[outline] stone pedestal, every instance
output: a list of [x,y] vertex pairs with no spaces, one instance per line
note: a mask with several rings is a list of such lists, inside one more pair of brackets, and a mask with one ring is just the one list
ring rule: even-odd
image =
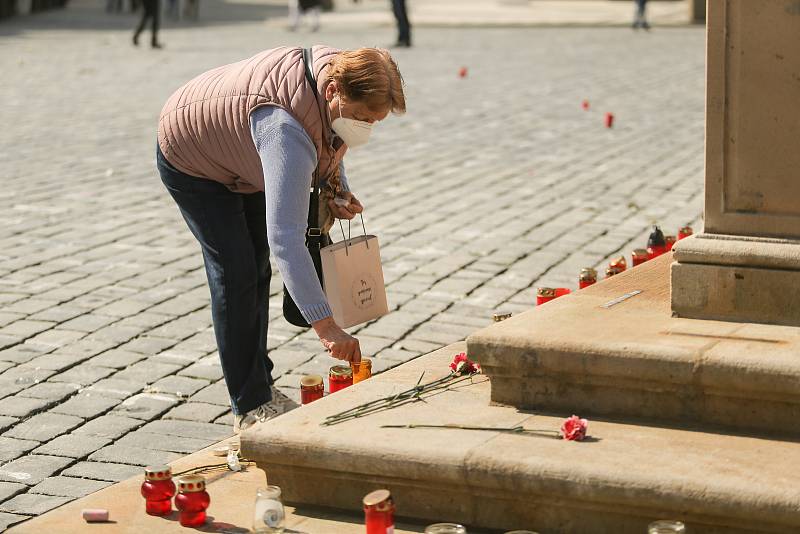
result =
[[800,33],[800,3],[769,0],[719,0],[708,4],[705,230],[696,239],[676,245],[672,279],[672,311],[683,317],[800,325],[800,150],[796,147],[800,134],[800,49],[797,37]]

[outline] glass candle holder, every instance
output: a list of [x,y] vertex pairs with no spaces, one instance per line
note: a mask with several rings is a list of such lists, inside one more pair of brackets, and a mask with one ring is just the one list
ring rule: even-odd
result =
[[305,405],[322,398],[324,394],[324,387],[323,378],[319,375],[305,375],[300,379],[301,403]]
[[350,386],[353,384],[353,374],[352,369],[348,366],[337,365],[330,368],[329,375],[329,389],[330,393],[334,393],[340,390]]
[[467,531],[465,527],[459,524],[451,523],[438,523],[427,526],[425,530],[425,534],[467,534]]
[[363,499],[363,503],[365,515],[366,534],[393,534],[394,530],[394,516],[395,508],[393,500],[389,491],[384,489],[374,491],[366,495]]
[[668,235],[666,236],[665,237],[666,251],[671,251],[676,241],[676,236],[672,235]]
[[624,272],[627,268],[627,262],[624,256],[620,256],[613,259],[609,262],[609,267],[613,267],[619,269],[620,272]]
[[634,267],[640,265],[648,260],[648,253],[647,249],[635,249],[632,253],[632,266]]
[[356,364],[351,362],[351,366],[353,381],[354,384],[370,378],[371,378],[372,374],[372,362],[370,359],[362,357],[360,363]]
[[605,274],[606,278],[609,278],[618,274],[622,273],[623,271],[618,267],[609,266],[606,270]]
[[597,271],[592,268],[583,268],[580,273],[579,280],[579,288],[582,289],[591,285],[595,284],[597,281]]
[[206,521],[206,511],[210,504],[210,498],[208,494],[205,490],[205,481],[203,477],[199,475],[189,475],[178,478],[178,494],[175,498],[175,503],[176,507],[180,512],[179,520],[181,525],[185,527],[194,527],[203,525]]
[[277,486],[271,485],[264,488],[259,488],[256,493],[255,510],[253,529],[256,534],[263,534],[282,533],[284,529],[285,510],[281,498],[281,489]]
[[155,516],[162,516],[169,515],[172,511],[172,499],[175,494],[176,488],[172,478],[171,468],[165,464],[161,466],[149,466],[145,468],[145,480],[142,485],[140,490],[142,495],[146,501],[146,513]]
[[686,530],[684,523],[674,520],[660,520],[652,523],[648,526],[648,534],[684,534]]

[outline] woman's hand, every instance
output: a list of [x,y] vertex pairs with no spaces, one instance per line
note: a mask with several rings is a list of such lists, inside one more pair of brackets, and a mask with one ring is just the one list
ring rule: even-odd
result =
[[335,358],[355,363],[360,363],[361,359],[361,353],[358,339],[348,334],[338,326],[332,318],[330,317],[312,323],[312,326],[316,332],[322,344],[331,354]]
[[336,218],[343,219],[353,219],[358,214],[363,212],[363,206],[357,198],[350,192],[341,192],[337,198],[328,201],[328,205],[331,212]]

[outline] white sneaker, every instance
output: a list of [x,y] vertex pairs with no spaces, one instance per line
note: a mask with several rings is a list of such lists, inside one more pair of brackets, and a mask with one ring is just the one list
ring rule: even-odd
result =
[[274,386],[270,386],[272,399],[269,403],[266,403],[247,413],[234,416],[234,432],[237,433],[250,427],[259,422],[263,422],[296,408],[298,405]]

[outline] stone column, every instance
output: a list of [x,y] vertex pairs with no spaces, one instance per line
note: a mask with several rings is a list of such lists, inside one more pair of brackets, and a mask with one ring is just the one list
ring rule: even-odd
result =
[[800,0],[715,0],[708,5],[707,34],[707,87],[706,112],[705,227],[703,233],[676,244],[671,276],[672,312],[682,317],[766,323],[800,326]]
[[704,23],[706,20],[706,0],[689,0],[689,14],[690,22],[695,23]]

